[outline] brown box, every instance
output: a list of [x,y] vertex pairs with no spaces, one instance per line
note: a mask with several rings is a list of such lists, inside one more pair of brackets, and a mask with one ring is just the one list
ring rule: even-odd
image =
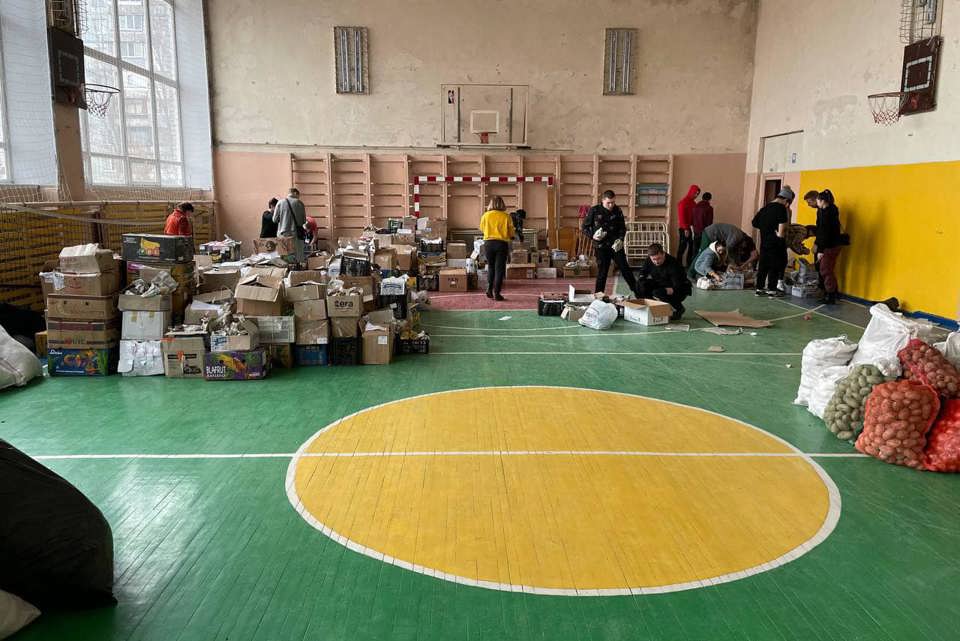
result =
[[296,318],[296,345],[324,345],[329,342],[329,338],[331,321],[327,320],[307,320]]
[[439,292],[466,292],[468,289],[467,274],[465,269],[458,269],[441,269],[440,273]]
[[[392,327],[372,329],[369,330],[365,329],[361,332],[362,352],[362,361],[364,365],[381,365],[390,364],[393,358],[394,346],[394,333]],[[360,322],[365,325],[365,321]]]
[[407,246],[411,246],[416,244],[415,234],[411,233],[400,233],[392,235],[392,246],[396,247],[396,246],[400,245]]
[[408,272],[413,268],[417,261],[417,249],[412,245],[393,245],[392,249],[396,252],[396,264],[395,268],[403,272]]
[[121,293],[119,297],[117,306],[120,311],[170,311],[172,308],[172,300],[170,295],[144,297],[134,294]]
[[47,299],[47,317],[57,319],[98,320],[107,320],[116,318],[118,314],[117,301],[115,296],[93,297],[78,297],[58,295],[49,295]]
[[165,376],[175,378],[203,378],[204,358],[207,350],[205,345],[204,334],[186,334],[168,333],[161,341],[161,351],[163,359]]
[[295,287],[305,283],[314,283],[321,284],[326,283],[329,279],[319,270],[308,269],[308,270],[293,271],[288,274],[290,288],[291,287]]
[[374,254],[374,263],[382,269],[387,269],[392,270],[396,268],[397,262],[397,251],[391,247],[378,249]]
[[59,260],[60,270],[64,272],[81,273],[99,273],[113,271],[117,268],[113,256],[113,251],[106,249],[99,249],[93,254],[81,256],[65,256],[63,252],[68,252],[71,248],[67,247],[61,250]]
[[120,271],[115,269],[111,271],[96,273],[79,273],[45,272],[40,274],[41,287],[44,295],[54,294],[80,296],[106,296],[116,293],[120,287]]
[[448,259],[464,259],[468,258],[467,243],[459,242],[447,243],[447,247],[446,251]]
[[202,293],[211,292],[226,289],[233,291],[237,286],[241,277],[240,271],[235,269],[212,269],[201,273],[199,291]]
[[514,264],[525,264],[530,263],[530,252],[525,249],[513,249],[510,253],[510,258],[509,263]]
[[374,300],[377,294],[377,283],[372,276],[340,276],[339,278],[347,289],[352,288],[362,290],[362,296],[364,301]]
[[48,351],[48,334],[46,330],[44,331],[35,333],[35,348],[34,353],[39,357],[45,359]]
[[358,319],[353,317],[329,318],[333,338],[356,338],[359,334]]
[[283,301],[262,301],[246,299],[238,299],[236,302],[236,309],[237,313],[247,316],[280,316],[283,312]]
[[115,319],[107,321],[74,321],[49,319],[47,323],[47,341],[49,346],[55,348],[77,348],[111,346],[117,346],[120,336],[120,327]]
[[258,238],[253,240],[254,248],[255,253],[271,253],[275,252],[282,257],[296,254],[295,238],[291,236],[290,237],[270,238]]
[[534,279],[536,276],[536,265],[529,263],[523,263],[519,264],[507,264],[505,278],[508,280],[521,280]]
[[294,287],[286,288],[284,294],[287,301],[292,302],[323,300],[326,295],[326,285],[308,283]]
[[326,300],[327,306],[327,313],[330,318],[335,318],[348,317],[356,319],[362,315],[363,301],[363,295],[358,291],[343,291],[328,295]]
[[246,333],[233,335],[215,332],[210,335],[210,352],[218,352],[245,351],[256,349],[259,345],[259,329],[257,325],[254,321],[245,319],[242,323]]
[[307,264],[308,270],[322,270],[327,269],[331,257],[327,252],[323,252],[318,254],[312,255],[307,257]]
[[237,301],[237,311],[242,314],[253,316],[278,316],[282,315],[283,302],[280,288],[283,282],[280,278],[263,274],[251,274],[240,280],[234,295]]
[[316,320],[324,320],[328,318],[326,304],[326,300],[303,300],[294,303],[294,316],[299,319],[315,321]]
[[558,271],[556,268],[548,267],[538,267],[536,270],[536,278],[541,279],[556,279],[558,276]]

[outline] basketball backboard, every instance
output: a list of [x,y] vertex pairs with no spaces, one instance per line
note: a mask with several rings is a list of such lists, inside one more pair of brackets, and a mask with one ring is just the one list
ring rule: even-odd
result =
[[908,115],[930,111],[936,109],[936,92],[939,57],[942,39],[938,36],[924,40],[905,46],[904,51],[904,56],[900,90],[908,94],[900,110],[900,115]]

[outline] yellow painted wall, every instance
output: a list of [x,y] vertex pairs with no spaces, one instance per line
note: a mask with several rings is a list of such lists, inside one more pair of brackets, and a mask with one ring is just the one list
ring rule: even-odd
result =
[[[926,312],[951,319],[958,318],[960,291],[960,202],[955,188],[960,184],[960,162],[931,163],[806,171],[802,172],[798,198],[811,189],[830,189],[835,195],[844,229],[851,234],[852,245],[844,250],[840,260],[840,288],[842,292],[870,300],[882,300],[891,296],[897,296],[906,310]],[[815,218],[815,211],[799,202],[800,223],[811,224]]]

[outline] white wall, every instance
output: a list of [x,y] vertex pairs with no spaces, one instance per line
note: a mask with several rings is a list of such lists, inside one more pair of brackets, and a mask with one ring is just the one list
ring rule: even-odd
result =
[[760,138],[797,130],[804,130],[801,170],[956,160],[960,157],[960,128],[956,127],[960,102],[960,0],[943,0],[943,45],[939,77],[938,106],[934,112],[903,117],[899,123],[886,128],[873,123],[866,95],[899,90],[904,44],[899,41],[900,2],[888,0],[839,1],[835,0],[761,0],[760,4],[749,134],[747,172],[757,171]]
[[[350,3],[337,0],[208,0],[213,84],[214,136],[217,144],[301,144],[323,146],[365,146],[433,147],[440,139],[440,86],[444,83],[495,83],[531,85],[528,144],[540,149],[614,153],[743,153],[748,124],[757,0],[594,0],[532,0],[521,2],[501,0],[358,0]],[[371,96],[339,96],[335,93],[332,28],[336,25],[369,27]],[[603,28],[638,27],[638,95],[625,97],[602,96]]]

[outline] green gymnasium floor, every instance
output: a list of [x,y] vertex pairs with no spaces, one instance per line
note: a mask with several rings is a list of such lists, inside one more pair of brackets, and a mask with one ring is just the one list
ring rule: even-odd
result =
[[[497,312],[426,312],[423,319],[434,338],[431,355],[402,357],[389,367],[319,368],[275,371],[267,381],[243,383],[152,379],[51,379],[0,396],[0,435],[73,482],[102,509],[115,532],[117,607],[89,612],[45,614],[15,640],[259,640],[476,639],[611,640],[615,639],[710,640],[944,640],[958,637],[960,573],[960,484],[956,477],[911,471],[855,455],[852,445],[838,441],[802,408],[792,405],[800,374],[800,352],[809,339],[842,334],[858,339],[867,318],[863,309],[840,305],[837,319],[818,314],[805,321],[803,309],[783,301],[760,300],[745,292],[710,292],[687,302],[692,329],[707,327],[691,310],[737,308],[758,318],[777,319],[774,328],[724,338],[699,331],[676,333],[621,323],[609,332],[595,332],[529,311]],[[415,572],[351,550],[313,528],[291,505],[284,485],[293,454],[324,426],[371,406],[433,392],[494,386],[554,386],[623,392],[700,408],[754,425],[812,456],[836,485],[843,503],[837,524],[824,541],[793,561],[732,582],[665,593],[618,596],[553,596],[475,587]],[[787,482],[776,474],[746,479],[736,488],[745,503],[763,511]],[[533,428],[555,420],[548,410],[520,407],[497,418]],[[602,517],[603,506],[584,506],[579,525],[586,532]],[[642,418],[628,413],[621,420],[645,430]],[[725,346],[722,355],[706,352],[711,345]]]

